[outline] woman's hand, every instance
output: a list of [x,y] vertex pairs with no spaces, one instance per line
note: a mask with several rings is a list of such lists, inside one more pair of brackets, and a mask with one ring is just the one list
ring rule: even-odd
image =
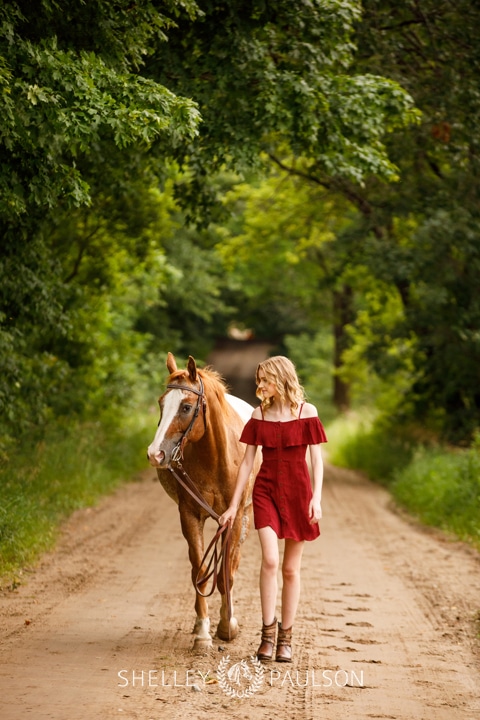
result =
[[227,524],[233,525],[237,512],[237,508],[233,506],[229,506],[226,511],[222,514],[218,520],[220,526]]
[[309,518],[311,524],[318,522],[322,517],[322,513],[321,504],[318,499],[312,498],[309,505]]

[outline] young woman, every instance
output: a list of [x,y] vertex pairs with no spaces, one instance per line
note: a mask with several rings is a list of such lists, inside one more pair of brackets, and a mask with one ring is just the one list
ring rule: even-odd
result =
[[[327,439],[316,409],[312,404],[306,402],[293,362],[283,356],[274,356],[259,364],[256,373],[257,395],[262,401],[245,426],[240,440],[247,445],[244,457],[239,469],[236,487],[229,507],[219,519],[220,524],[233,523],[239,502],[253,467],[257,447],[262,446],[262,464],[255,480],[252,497],[255,527],[258,531],[262,554],[260,577],[260,592],[263,623],[261,641],[257,654],[258,660],[272,660],[276,640],[276,662],[292,662],[292,630],[300,594],[300,570],[304,541],[316,539],[320,534],[321,498],[323,475],[323,464],[320,444]],[[278,638],[276,611],[279,558],[278,539],[285,540],[282,568],[281,620],[278,624]],[[306,460],[307,447],[310,453],[312,476],[311,480]]]

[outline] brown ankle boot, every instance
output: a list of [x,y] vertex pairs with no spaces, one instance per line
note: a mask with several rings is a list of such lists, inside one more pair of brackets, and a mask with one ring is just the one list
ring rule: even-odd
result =
[[280,622],[278,625],[278,633],[276,655],[276,662],[292,662],[292,649],[291,644],[292,632],[293,626],[288,629],[283,629]]
[[273,649],[275,642],[277,620],[276,617],[271,625],[262,624],[262,628],[261,643],[257,651],[257,659],[267,661],[272,659],[273,655]]

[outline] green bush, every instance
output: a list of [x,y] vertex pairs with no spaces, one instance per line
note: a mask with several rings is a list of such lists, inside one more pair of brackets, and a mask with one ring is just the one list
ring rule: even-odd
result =
[[151,432],[144,419],[137,416],[119,425],[105,419],[101,422],[52,428],[46,436],[35,444],[25,438],[8,457],[4,457],[0,469],[0,577],[16,573],[18,569],[32,562],[44,551],[53,545],[60,522],[76,509],[93,505],[100,497],[131,478],[137,471],[146,466],[145,451]]
[[395,480],[391,488],[394,497],[403,506],[426,524],[452,532],[462,539],[472,539],[476,545],[480,546],[480,453],[477,446],[467,450],[453,452],[442,450],[423,451],[409,466],[397,472]]
[[366,474],[370,478],[383,485],[389,484],[398,468],[402,468],[408,465],[415,451],[415,444],[404,431],[381,424],[376,424],[368,410],[361,413],[352,413],[347,416],[340,416],[328,426],[327,434],[329,441],[327,451],[330,462],[341,467],[346,467],[358,470]]
[[362,471],[371,479],[387,486],[398,503],[425,524],[443,529],[480,547],[480,437],[469,450],[455,450],[444,447],[434,446],[431,438],[421,444],[415,437],[419,434],[411,428],[397,428],[369,417],[367,412],[338,417],[327,428],[329,443],[326,449],[329,461],[336,465]]

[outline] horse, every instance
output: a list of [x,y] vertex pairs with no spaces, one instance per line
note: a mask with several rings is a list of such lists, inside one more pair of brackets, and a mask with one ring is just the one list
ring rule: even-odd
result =
[[[229,532],[229,553],[222,556],[226,574],[210,572],[204,547],[204,523],[209,516],[217,520],[229,505],[235,488],[237,472],[246,447],[238,441],[244,425],[251,415],[254,408],[243,400],[229,394],[221,376],[212,367],[198,368],[193,357],[189,356],[186,369],[178,369],[175,357],[169,351],[166,365],[170,374],[164,392],[159,399],[160,418],[155,436],[147,451],[150,464],[156,468],[158,478],[165,491],[178,505],[182,532],[188,544],[192,580],[196,592],[195,605],[196,617],[194,625],[194,651],[200,651],[212,645],[208,608],[206,587],[209,578],[213,573],[221,598],[220,618],[216,632],[221,640],[232,640],[238,635],[238,620],[234,617],[231,590],[240,559],[240,548],[248,534],[251,518],[251,493],[257,465],[244,492],[234,523]],[[218,532],[228,529],[224,525]]]

